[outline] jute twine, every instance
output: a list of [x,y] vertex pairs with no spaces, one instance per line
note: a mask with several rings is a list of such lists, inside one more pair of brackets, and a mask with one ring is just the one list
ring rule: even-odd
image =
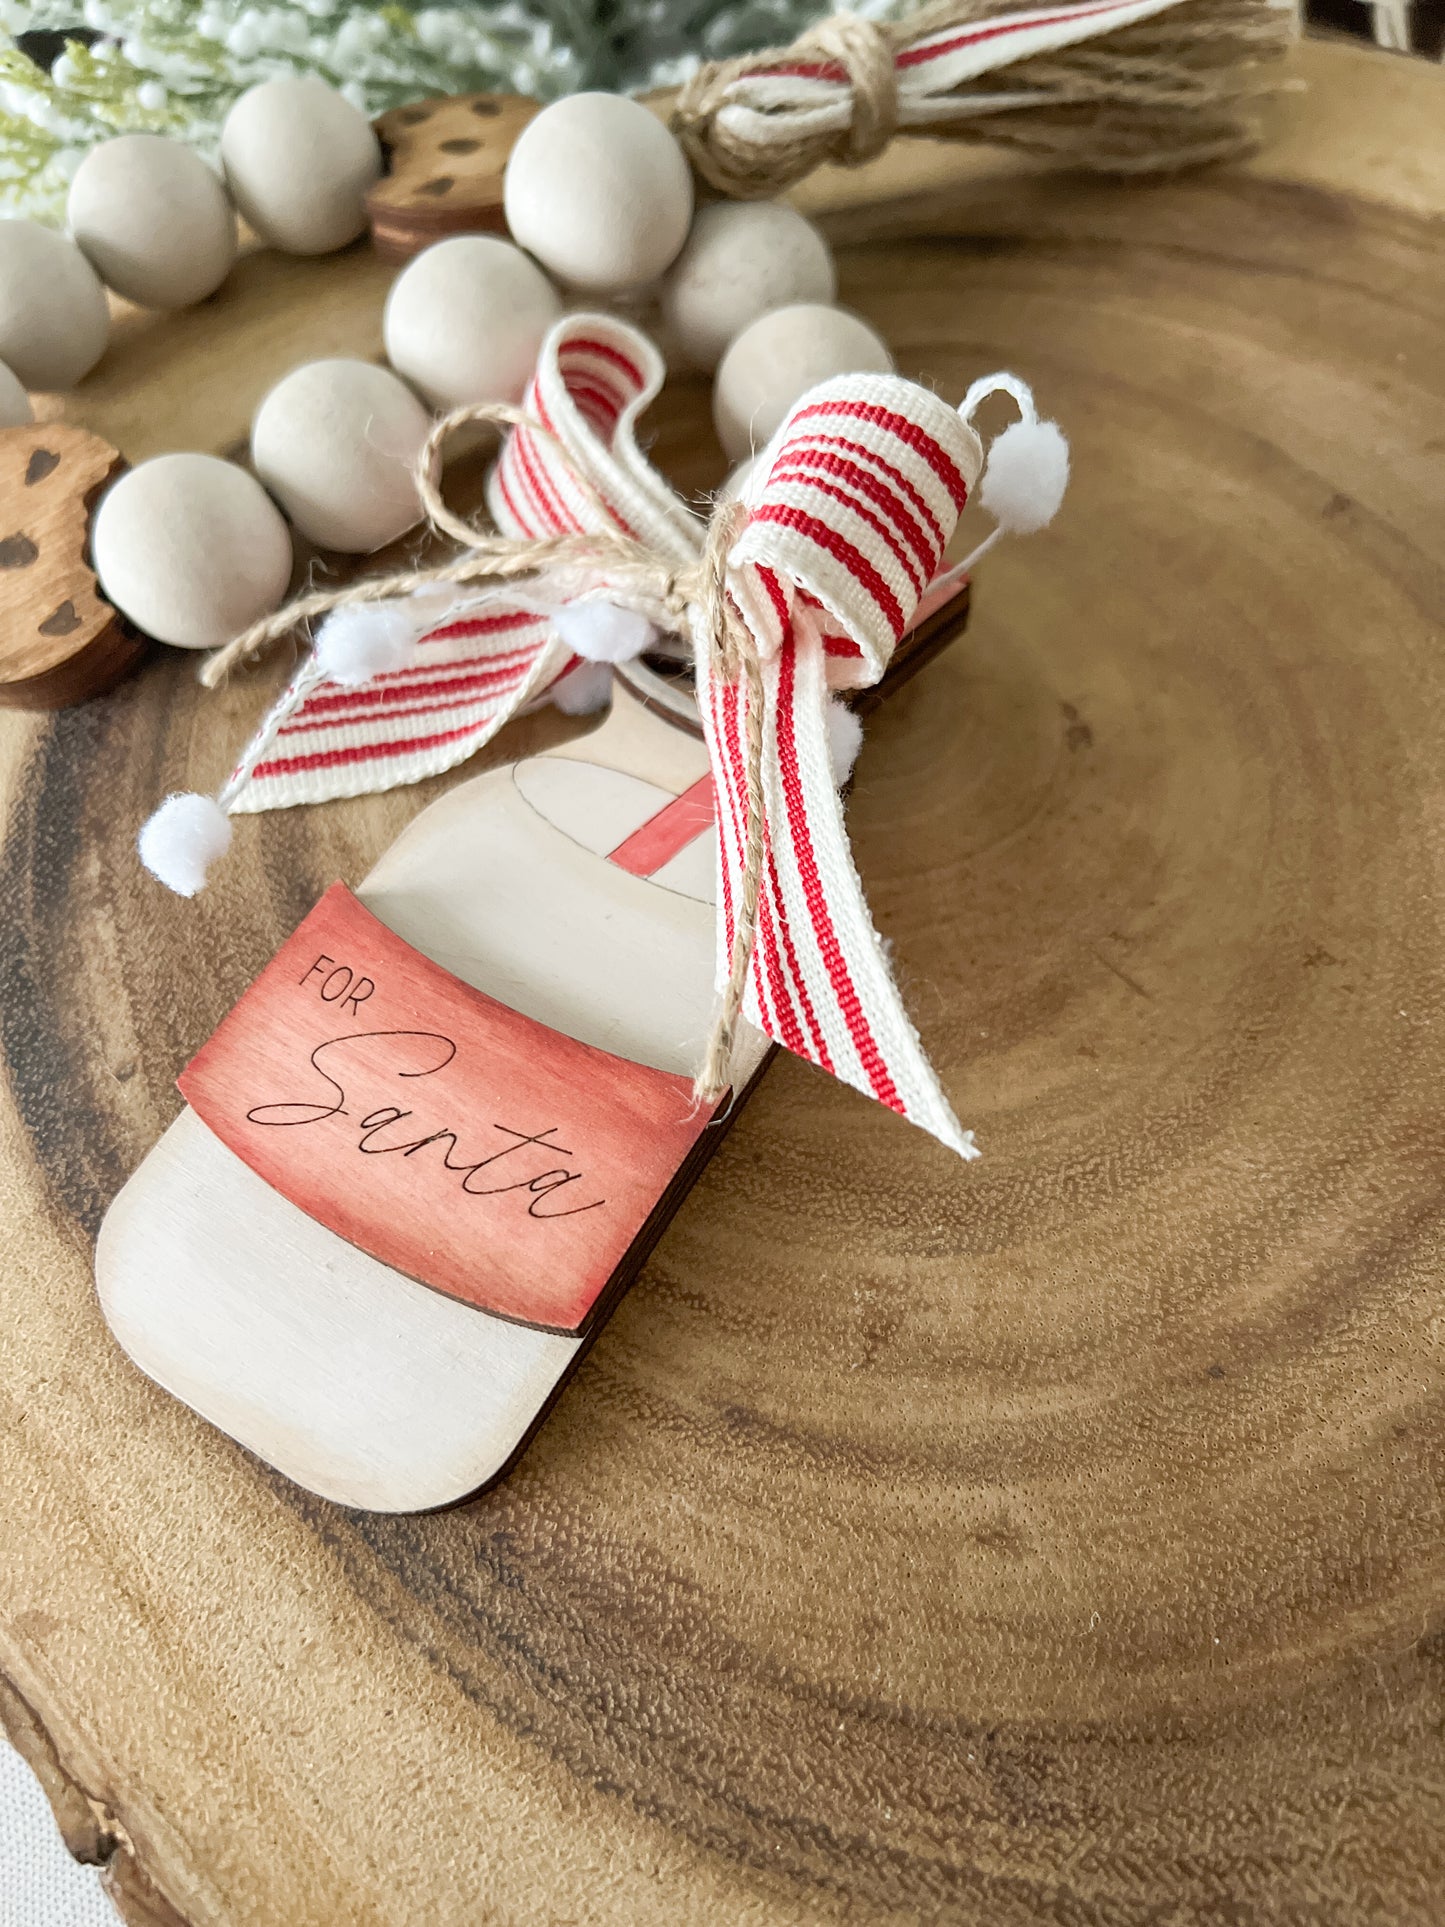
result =
[[[742,676],[747,690],[745,855],[728,973],[694,1089],[699,1100],[714,1103],[729,1089],[731,1064],[756,934],[764,845],[762,776],[764,691],[755,643],[727,591],[727,558],[747,513],[735,500],[717,504],[694,565],[682,569],[646,544],[611,527],[553,537],[517,538],[481,529],[452,513],[441,493],[442,449],[453,432],[476,423],[523,427],[566,453],[557,437],[520,409],[503,403],[460,407],[436,422],[418,458],[414,478],[431,528],[458,543],[461,553],[441,564],[357,580],[340,588],[310,592],[247,628],[208,659],[200,675],[205,687],[215,687],[234,669],[298,627],[339,609],[404,598],[422,589],[492,582],[525,585],[530,581],[602,588],[607,598],[639,608],[664,629],[689,635],[695,652],[707,651],[711,674],[729,683]],[[605,515],[607,507],[593,484],[569,462],[574,480]]]
[[[1188,0],[1162,14],[1065,49],[1019,60],[954,88],[949,99],[980,103],[969,116],[908,124],[905,132],[939,138],[1009,145],[1058,164],[1117,174],[1169,171],[1241,155],[1260,144],[1262,99],[1280,89],[1273,69],[1292,36],[1290,13],[1267,0]],[[876,24],[846,13],[825,21],[791,45],[706,65],[684,86],[671,122],[698,172],[728,197],[770,198],[827,161],[855,166],[878,156],[899,128],[899,98],[895,55],[905,46],[941,29],[1003,17],[1020,10],[989,0],[934,0],[896,20]],[[721,115],[731,87],[744,77],[820,56],[838,63],[846,71],[852,94],[849,122],[841,131],[797,131],[787,108],[780,108],[766,138],[741,132]],[[1011,98],[1007,107],[984,104],[1002,90]]]

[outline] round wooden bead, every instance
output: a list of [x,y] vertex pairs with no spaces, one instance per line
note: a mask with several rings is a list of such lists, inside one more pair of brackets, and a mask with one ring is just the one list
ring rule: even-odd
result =
[[857,316],[836,307],[807,303],[772,310],[751,323],[731,343],[718,369],[713,392],[714,421],[726,454],[736,462],[765,445],[797,399],[816,383],[834,376],[858,372],[890,372],[894,366],[890,350],[878,334]]
[[0,220],[0,357],[28,390],[53,391],[71,389],[100,359],[108,339],[109,319],[104,290],[89,264],[71,239],[26,219]]
[[73,237],[102,280],[118,294],[145,307],[164,310],[183,307],[202,300],[220,285],[236,258],[236,216],[218,176],[193,149],[179,141],[149,134],[130,134],[93,147],[78,169],[69,189],[67,213]]
[[682,252],[668,274],[661,295],[662,314],[676,348],[699,368],[714,369],[735,335],[765,312],[799,302],[831,303],[837,288],[831,253],[819,230],[795,209],[781,202],[721,202],[699,209]]
[[0,361],[0,429],[28,424],[33,420],[33,409],[26,389],[6,364]]
[[682,149],[661,121],[635,99],[604,93],[580,93],[550,104],[523,129],[512,151],[504,180],[504,210],[512,237],[569,286],[593,292],[613,292],[651,281],[666,269],[684,245],[693,211],[693,179]]
[[122,476],[100,501],[92,523],[92,556],[103,592],[139,629],[161,641],[192,649],[218,646],[278,607],[287,590],[292,566],[292,543],[285,522],[257,479],[233,464],[201,453],[175,453],[152,458]]
[[326,359],[302,365],[291,372],[264,398],[254,420],[251,442],[252,465],[301,533],[319,546],[354,553],[369,552],[397,538],[420,519],[422,512],[412,471],[430,429],[430,417],[405,383],[387,369],[353,359]]
[[326,254],[351,242],[366,226],[365,194],[383,170],[380,145],[365,115],[320,79],[282,77],[263,82],[243,94],[230,109],[221,133],[221,156],[229,189],[242,215],[262,239],[282,251],[300,255]]
[[539,267],[515,246],[495,236],[467,235],[446,239],[421,252],[398,276],[387,300],[383,322],[385,348],[392,366],[440,410],[472,402],[519,401],[534,368],[543,339],[563,311],[560,296]]

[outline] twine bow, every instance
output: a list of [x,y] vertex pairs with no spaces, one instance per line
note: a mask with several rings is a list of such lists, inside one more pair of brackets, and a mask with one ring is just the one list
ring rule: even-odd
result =
[[[892,982],[848,849],[828,741],[831,692],[875,683],[940,568],[943,550],[982,462],[975,431],[934,394],[893,376],[852,376],[825,383],[800,400],[759,460],[742,501],[718,503],[704,526],[648,463],[636,443],[635,420],[662,384],[662,361],[643,335],[611,315],[569,315],[552,330],[523,406],[458,409],[435,426],[418,465],[422,502],[433,525],[461,546],[449,561],[308,595],[238,636],[206,665],[207,684],[301,622],[365,609],[403,624],[391,668],[338,682],[323,623],[316,648],[265,721],[215,802],[229,815],[412,782],[468,757],[523,705],[575,667],[562,616],[588,600],[628,608],[692,645],[699,710],[716,786],[719,854],[717,1007],[696,1089],[710,1103],[725,1093],[741,1020],[925,1126],[965,1157],[976,1154],[947,1104]],[[456,517],[441,498],[440,461],[447,437],[477,420],[511,427],[487,486],[494,532]],[[453,599],[440,622],[432,600],[438,590]]]

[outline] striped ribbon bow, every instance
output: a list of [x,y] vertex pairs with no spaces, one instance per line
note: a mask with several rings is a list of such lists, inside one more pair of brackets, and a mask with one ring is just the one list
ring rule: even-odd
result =
[[[405,630],[400,663],[347,688],[326,674],[328,626],[357,611],[340,609],[322,629],[316,650],[265,722],[215,803],[228,813],[287,807],[406,784],[462,762],[530,700],[577,668],[565,620],[584,601],[621,603],[693,636],[699,708],[719,805],[718,982],[740,1014],[771,1038],[921,1125],[966,1158],[977,1154],[944,1097],[892,980],[851,856],[829,752],[830,693],[876,683],[940,567],[944,549],[983,462],[979,438],[957,411],[923,388],[894,376],[846,376],[818,386],[797,403],[757,463],[739,504],[719,507],[710,532],[644,458],[635,422],[662,385],[663,362],[647,338],[614,317],[572,314],[554,328],[487,488],[503,547],[533,569],[525,586],[430,583],[423,595],[363,604]],[[586,540],[598,540],[597,560],[585,568]]]

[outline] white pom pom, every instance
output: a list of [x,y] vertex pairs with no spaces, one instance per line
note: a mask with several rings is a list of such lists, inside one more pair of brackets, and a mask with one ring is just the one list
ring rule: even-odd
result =
[[1064,496],[1069,474],[1068,443],[1056,423],[1025,419],[1011,425],[992,441],[978,499],[1003,529],[1016,534],[1030,534],[1046,526],[1055,516]]
[[209,867],[228,852],[232,839],[231,821],[213,798],[194,793],[176,793],[167,798],[143,825],[136,844],[142,865],[171,891],[188,898],[196,895],[204,886]]
[[583,600],[562,605],[553,614],[553,624],[560,639],[577,654],[595,663],[614,663],[632,660],[653,645],[659,633],[648,619],[636,611],[603,600]]
[[384,672],[406,666],[418,637],[415,611],[403,604],[379,602],[338,607],[325,618],[315,638],[315,657],[327,679],[344,687],[358,687]]
[[826,724],[830,762],[835,787],[842,788],[850,776],[862,745],[863,735],[861,722],[851,709],[836,699],[829,699],[826,712]]
[[607,664],[584,662],[562,677],[547,693],[560,711],[568,715],[585,715],[595,713],[607,707],[610,697],[612,681],[611,669]]

